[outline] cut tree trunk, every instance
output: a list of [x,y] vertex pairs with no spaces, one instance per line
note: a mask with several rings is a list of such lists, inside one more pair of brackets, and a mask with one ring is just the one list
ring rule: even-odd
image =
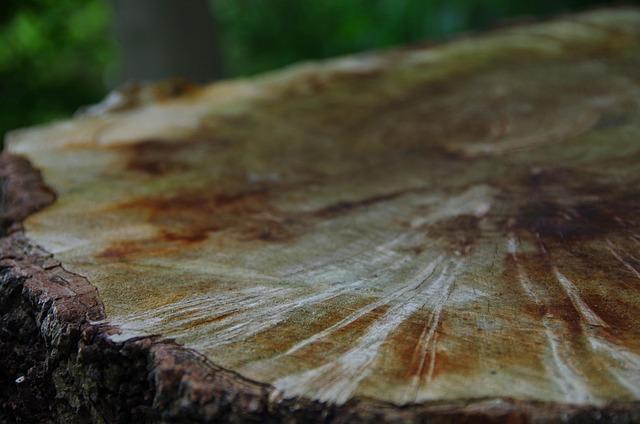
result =
[[[428,48],[416,47],[298,66],[261,77],[184,90],[172,99],[153,87],[122,109],[11,134],[3,160],[4,200],[0,298],[6,322],[24,322],[33,357],[46,357],[46,364],[31,371],[14,356],[10,385],[50,401],[57,417],[80,421],[183,420],[340,422],[345,421],[595,421],[638,422],[640,414],[640,10],[622,9],[587,13],[537,25],[518,27]],[[3,334],[16,334],[17,328],[4,324]],[[51,381],[39,393],[37,381]]]

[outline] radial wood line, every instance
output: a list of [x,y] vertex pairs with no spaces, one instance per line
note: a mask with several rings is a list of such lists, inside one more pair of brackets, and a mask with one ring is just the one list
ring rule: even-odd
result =
[[255,78],[222,82],[199,88],[183,86],[155,98],[133,91],[125,101],[113,94],[111,103],[72,120],[11,133],[7,151],[28,158],[57,196],[56,202],[25,220],[25,236],[60,261],[66,270],[86,277],[98,290],[109,323],[120,329],[110,337],[116,342],[153,333],[173,339],[205,356],[211,363],[274,388],[272,399],[306,398],[340,406],[353,399],[369,399],[398,405],[494,398],[600,407],[614,401],[637,401],[640,397],[640,12],[631,8],[582,14],[539,24],[511,28],[430,47],[418,46],[300,65]]

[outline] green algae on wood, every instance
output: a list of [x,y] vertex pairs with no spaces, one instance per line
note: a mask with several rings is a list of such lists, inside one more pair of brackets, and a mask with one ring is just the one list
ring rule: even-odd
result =
[[28,157],[57,194],[57,202],[24,222],[28,238],[53,254],[69,270],[87,277],[98,289],[110,322],[121,327],[120,339],[147,334],[162,334],[198,351],[218,365],[278,389],[283,398],[298,396],[341,404],[357,396],[400,404],[485,398],[504,398],[598,406],[614,401],[635,401],[640,395],[640,15],[635,9],[593,12],[561,20],[507,30],[428,48],[411,48],[304,65],[254,79],[220,83],[136,107],[13,133],[8,151]]

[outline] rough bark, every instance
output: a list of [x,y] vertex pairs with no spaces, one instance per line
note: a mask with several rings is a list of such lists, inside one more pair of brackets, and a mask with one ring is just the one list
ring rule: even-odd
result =
[[[562,421],[580,423],[599,422],[632,423],[640,420],[640,411],[636,403],[612,403],[605,408],[587,407],[498,399],[438,403],[401,407],[368,400],[355,400],[339,407],[314,402],[304,398],[280,400],[272,387],[245,379],[235,373],[216,367],[196,352],[160,337],[141,337],[118,343],[109,338],[117,329],[94,321],[104,319],[104,311],[93,286],[83,277],[68,272],[49,254],[30,244],[23,234],[19,220],[6,220],[3,229],[13,229],[0,240],[0,351],[3,355],[2,384],[0,392],[0,420],[8,422],[113,423],[148,422],[380,422],[521,422]],[[11,171],[2,173],[4,201],[2,211],[3,216],[26,217],[52,200],[51,194],[25,160],[4,153],[0,158],[2,169]]]
[[[0,258],[0,349],[7,359],[0,393],[4,420],[79,422],[371,422],[375,421],[480,422],[608,421],[624,423],[640,421],[640,404],[621,384],[634,378],[636,280],[633,245],[638,228],[638,81],[636,72],[640,12],[604,12],[426,50],[415,49],[300,68],[250,82],[229,83],[146,102],[124,102],[130,109],[15,134],[8,149],[27,156],[43,172],[44,178],[25,159],[5,153],[0,160],[2,186]],[[316,263],[303,274],[309,279],[326,269],[375,269],[376,261],[398,258],[422,266],[432,250],[451,264],[423,268],[424,281],[413,289],[402,275],[384,284],[398,284],[389,295],[360,297],[366,287],[343,292],[336,306],[332,290],[343,287],[343,273],[333,286],[315,282],[305,293],[281,291],[256,315],[253,297],[225,316],[212,303],[192,318],[179,302],[197,293],[212,301],[258,279],[251,267],[265,256],[277,263],[293,252],[306,252]],[[247,378],[255,369],[230,366],[234,355],[266,355],[287,374],[297,370],[287,362],[278,363],[310,329],[339,348],[365,340],[366,330],[393,321],[399,315],[403,321],[383,338],[374,356],[400,377],[382,373],[343,397],[325,398],[327,391],[314,390],[315,374],[303,381],[304,395],[289,390],[282,380]],[[454,390],[467,391],[470,380],[488,383],[473,388],[488,395],[401,402],[386,401],[418,378],[412,400],[440,379],[453,383],[461,372],[467,373]],[[187,346],[219,337],[219,332],[194,331],[235,316],[259,329],[231,343],[219,338],[221,349],[191,349]],[[296,367],[333,373],[341,367],[341,352],[322,349],[300,357]],[[187,266],[200,252],[228,252],[207,284]],[[455,277],[445,272],[466,260],[470,278],[456,278],[458,288],[470,287],[436,304],[428,303]],[[469,359],[485,340],[495,350],[485,349],[485,358],[513,366],[490,374],[491,365],[450,359]],[[576,380],[595,390],[605,380],[599,402],[583,397],[572,403]],[[419,352],[440,371],[405,374]],[[568,384],[555,400],[535,389],[540,381],[558,382]],[[252,258],[238,269],[248,274],[223,275],[230,260]],[[501,380],[513,381],[514,395],[494,395]],[[537,369],[540,358],[556,361],[556,374]],[[597,372],[576,376],[574,369],[597,361]],[[323,331],[343,319],[357,324],[333,333]],[[325,235],[343,234],[331,244],[337,252],[322,251]],[[171,327],[182,315],[189,318],[185,331]],[[441,348],[454,340],[468,340],[459,350]],[[292,300],[311,299],[306,308],[288,307]],[[397,302],[393,295],[414,290],[417,295]],[[489,256],[488,269],[478,267],[494,249],[505,257]],[[441,343],[420,342],[431,330]],[[388,241],[368,238],[388,230]],[[490,302],[474,290],[492,290]],[[159,258],[164,266],[149,266],[145,261]],[[503,318],[508,326],[494,326],[494,317]],[[316,244],[298,244],[309,234]],[[360,371],[384,372],[367,364]],[[413,243],[397,244],[402,235]]]

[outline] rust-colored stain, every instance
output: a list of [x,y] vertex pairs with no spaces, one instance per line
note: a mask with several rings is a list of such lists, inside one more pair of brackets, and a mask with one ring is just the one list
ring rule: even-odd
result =
[[118,259],[153,252],[162,253],[172,249],[179,249],[187,245],[202,242],[212,234],[220,232],[231,232],[234,237],[242,241],[284,241],[293,237],[292,231],[286,227],[293,222],[282,216],[268,203],[269,192],[265,189],[243,193],[216,194],[205,188],[197,190],[187,190],[175,195],[140,198],[117,205],[114,209],[120,212],[142,215],[146,221],[156,229],[157,234],[149,239],[114,242],[96,256],[101,258]]
[[478,238],[482,237],[482,232],[479,226],[480,217],[472,215],[463,214],[453,218],[441,221],[433,225],[428,226],[426,235],[430,239],[441,240],[451,253],[459,255],[469,253],[476,243]]
[[99,290],[111,321],[122,329],[121,339],[142,334],[163,334],[201,352],[215,363],[278,388],[284,396],[305,395],[322,402],[343,403],[360,396],[399,404],[498,397],[588,405],[640,399],[640,79],[640,13],[628,11],[595,13],[454,42],[427,49],[419,47],[299,67],[255,79],[181,91],[147,102],[132,103],[128,109],[20,134],[8,146],[33,161],[59,195],[57,203],[26,221],[28,236],[58,257],[66,268],[86,276]]
[[[127,146],[127,150],[129,150],[130,158],[127,162],[128,169],[153,176],[158,176],[173,172],[184,170],[188,168],[187,164],[181,163],[175,159],[178,148],[172,143],[166,143],[156,140],[146,140]],[[191,147],[193,143],[183,143],[187,146],[182,145],[180,146],[183,150],[185,147]]]
[[[156,235],[150,238],[139,240],[118,240],[96,255],[97,258],[121,260],[141,254],[166,254],[189,245],[200,243],[217,233],[223,233],[225,238],[241,242],[268,242],[281,243],[293,240],[300,232],[321,220],[328,219],[351,213],[374,204],[386,202],[411,193],[419,193],[425,189],[407,189],[367,197],[351,201],[338,201],[311,211],[291,213],[282,210],[272,205],[271,192],[279,190],[273,186],[264,186],[241,192],[215,193],[215,188],[186,189],[175,194],[144,197],[118,204],[108,210],[110,213],[142,215],[144,221],[156,228]],[[170,161],[170,151],[165,158]]]

